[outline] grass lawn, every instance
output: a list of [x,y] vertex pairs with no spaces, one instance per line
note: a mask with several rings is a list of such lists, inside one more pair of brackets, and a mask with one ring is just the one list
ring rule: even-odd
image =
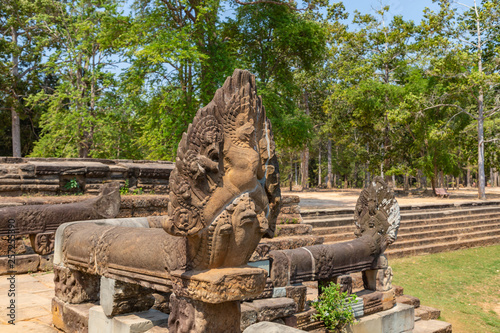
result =
[[452,323],[453,333],[483,333],[487,332],[500,333],[500,245],[481,248],[475,248],[458,251],[390,260],[390,265],[394,271],[393,284],[404,287],[405,294],[411,295],[419,298],[422,305],[430,306],[442,310],[440,319]]

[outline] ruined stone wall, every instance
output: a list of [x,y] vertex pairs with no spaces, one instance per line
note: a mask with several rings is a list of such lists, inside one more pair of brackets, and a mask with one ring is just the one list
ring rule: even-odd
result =
[[114,160],[83,158],[24,158],[0,157],[0,196],[19,196],[25,194],[57,195],[77,192],[97,194],[100,190],[102,185],[109,182],[116,181],[132,190],[142,191],[144,193],[167,194],[170,173],[173,169],[173,163],[165,161],[154,161]]

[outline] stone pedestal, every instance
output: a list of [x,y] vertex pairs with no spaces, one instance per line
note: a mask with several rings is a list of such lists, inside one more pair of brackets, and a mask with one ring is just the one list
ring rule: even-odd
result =
[[170,300],[171,310],[169,320],[169,332],[175,333],[180,332],[188,332],[192,333],[199,332],[213,333],[224,332],[239,332],[240,328],[240,303],[236,301],[225,302],[216,304],[203,302],[183,297],[179,297],[172,293]]
[[185,332],[240,332],[240,320],[241,316],[240,301],[246,297],[256,297],[264,290],[266,282],[267,272],[263,269],[247,266],[246,267],[226,268],[198,271],[177,271],[171,272],[174,293],[170,296],[170,308],[169,329],[170,333]]

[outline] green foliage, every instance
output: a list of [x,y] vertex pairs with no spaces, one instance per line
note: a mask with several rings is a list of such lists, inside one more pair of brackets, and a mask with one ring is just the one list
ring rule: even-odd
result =
[[357,298],[353,295],[349,296],[347,292],[341,292],[338,284],[332,282],[330,285],[323,289],[323,293],[319,296],[319,300],[312,303],[312,305],[317,311],[315,318],[323,321],[329,330],[344,331],[348,325],[352,324],[355,319],[351,304],[355,304]]
[[130,189],[129,188],[129,181],[130,180],[126,179],[124,185],[121,186],[119,190],[121,196],[122,195],[129,194]]
[[80,186],[75,176],[74,178],[73,178],[65,183],[64,188],[67,190],[77,190],[81,187]]
[[[398,16],[389,17],[389,6],[382,6],[373,14],[347,13],[342,3],[327,4],[324,0],[309,2],[308,10],[298,11],[294,2],[259,2],[242,5],[238,2],[180,0],[134,0],[126,14],[121,12],[122,0],[5,0],[0,10],[0,155],[11,155],[11,112],[16,112],[21,119],[22,155],[48,157],[80,157],[175,160],[178,142],[197,110],[211,101],[215,91],[236,68],[247,69],[256,74],[257,86],[273,128],[283,182],[292,180],[295,169],[302,159],[300,151],[307,147],[310,154],[309,179],[323,178],[327,174],[326,143],[332,142],[331,167],[338,181],[360,187],[366,174],[404,175],[424,174],[435,184],[438,173],[460,176],[466,166],[481,173],[481,164],[493,170],[500,160],[498,136],[500,74],[498,70],[500,6],[498,1],[477,1],[477,8],[458,10],[454,1],[440,1],[437,13],[426,9],[423,20],[418,24]],[[127,64],[116,75],[114,68],[117,63]],[[226,18],[228,4],[235,15]],[[484,139],[479,135],[481,122],[484,126]]]
[[137,188],[133,190],[132,194],[137,195],[142,195],[144,193],[142,188]]

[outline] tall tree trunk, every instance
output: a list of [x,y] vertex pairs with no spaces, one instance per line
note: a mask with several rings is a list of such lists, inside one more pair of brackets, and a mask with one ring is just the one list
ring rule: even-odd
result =
[[[484,98],[483,89],[481,85],[479,89],[478,100],[478,115],[477,119],[478,125],[478,198],[482,200],[486,200],[485,189],[485,183],[484,160]],[[478,16],[476,20],[477,36],[478,62],[478,71],[481,75],[483,73],[482,64],[482,47],[481,34],[480,21]],[[476,15],[478,15],[477,6],[476,8]],[[476,7],[476,2],[474,2],[474,3]]]
[[292,191],[293,172],[293,156],[294,155],[290,154],[290,165],[289,182],[289,190]]
[[438,175],[437,167],[435,165],[434,168],[434,172],[432,177],[431,178],[431,184],[433,193],[436,194],[436,191],[435,191],[437,183]]
[[490,181],[489,179],[490,183],[490,186],[493,187],[493,182],[494,174],[493,169],[494,168],[490,167]]
[[13,98],[11,109],[12,135],[12,145],[13,157],[21,157],[21,138],[20,121],[19,116],[16,110],[17,100],[16,91],[16,86],[19,74],[19,57],[16,52],[17,52],[18,40],[18,33],[14,27],[11,27],[11,31],[12,41],[15,50],[12,55],[13,68],[12,69],[12,74],[14,78],[13,94],[12,98]]
[[478,198],[482,200],[486,200],[485,189],[485,182],[484,159],[484,130],[483,125],[484,127],[483,104],[483,96],[482,91],[478,97],[480,108],[479,106],[478,125]]
[[[307,145],[306,146],[302,155],[302,189],[308,189],[309,187],[309,149]],[[308,117],[310,113],[308,94],[308,91],[304,91],[303,97],[305,108],[305,112]]]
[[356,188],[357,184],[358,172],[358,165],[355,161],[354,165],[353,176],[353,181],[352,188]]
[[322,184],[322,170],[321,161],[322,157],[321,142],[319,145],[318,163],[318,186],[319,188]]
[[295,167],[295,184],[297,187],[298,183],[298,171],[297,164],[296,162],[294,163]]
[[405,193],[407,191],[409,191],[409,180],[408,173],[405,173],[404,176],[404,189]]
[[469,158],[467,161],[467,168],[466,172],[467,170],[466,179],[467,177],[466,182],[466,187],[469,188],[471,187],[471,168],[469,164]]
[[301,184],[302,182],[302,188],[303,190],[309,188],[308,183],[309,157],[309,149],[307,146],[302,153],[302,161],[301,165],[302,177]]
[[333,185],[332,182],[333,178],[332,169],[332,142],[330,138],[328,139],[327,152],[327,160],[328,158],[327,169],[328,175],[327,188],[331,189]]

